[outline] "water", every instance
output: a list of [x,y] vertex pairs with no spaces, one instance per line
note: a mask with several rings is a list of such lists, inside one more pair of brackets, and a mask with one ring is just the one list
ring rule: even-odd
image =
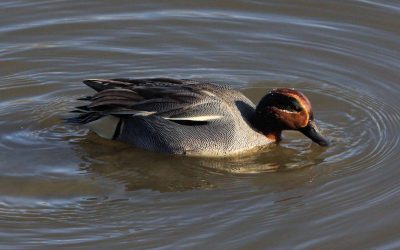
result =
[[[2,249],[55,249],[59,248],[98,249],[122,248],[195,249],[213,248],[230,249],[294,248],[299,249],[378,248],[391,249],[400,248],[398,218],[400,214],[399,159],[400,86],[398,82],[400,67],[400,6],[397,2],[381,1],[324,2],[319,1],[217,1],[186,3],[175,2],[89,1],[20,1],[0,2],[0,190],[0,240]],[[75,99],[92,92],[80,82],[86,78],[153,77],[160,76],[220,80],[240,89],[255,102],[269,89],[276,87],[294,87],[306,93],[313,104],[316,118],[324,134],[334,142],[330,148],[320,148],[299,133],[286,132],[282,142],[263,154],[225,159],[191,158],[145,152],[121,143],[102,139],[83,128],[64,124],[61,119],[78,103]]]

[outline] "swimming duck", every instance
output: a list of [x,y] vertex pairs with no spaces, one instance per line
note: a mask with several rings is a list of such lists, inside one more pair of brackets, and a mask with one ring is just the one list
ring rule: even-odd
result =
[[326,146],[330,143],[321,135],[314,121],[313,113],[310,102],[306,96],[300,92],[290,88],[280,88],[269,91],[261,100],[257,106],[241,93],[225,85],[187,79],[155,78],[147,79],[114,79],[110,80],[96,79],[84,80],[85,84],[95,90],[96,94],[79,99],[90,102],[73,110],[78,115],[69,119],[70,122],[85,124],[101,137],[122,141],[143,149],[159,152],[178,154],[218,156],[224,156],[247,152],[256,151],[281,140],[281,131],[286,130],[295,130],[299,131],[321,146]]

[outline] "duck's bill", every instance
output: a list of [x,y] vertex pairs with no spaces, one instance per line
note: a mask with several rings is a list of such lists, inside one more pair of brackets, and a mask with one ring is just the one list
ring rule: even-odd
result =
[[310,121],[307,126],[301,129],[300,132],[302,132],[302,133],[313,141],[321,146],[329,146],[330,144],[330,143],[327,139],[322,136],[317,127],[313,121]]

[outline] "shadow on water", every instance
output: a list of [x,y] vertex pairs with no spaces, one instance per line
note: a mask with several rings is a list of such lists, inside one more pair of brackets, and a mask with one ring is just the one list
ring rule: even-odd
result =
[[[188,157],[147,152],[115,141],[106,141],[100,138],[93,138],[98,135],[90,134],[87,138],[74,146],[82,160],[81,169],[87,171],[89,175],[105,177],[124,184],[127,191],[133,191],[143,189],[147,189],[166,192],[184,191],[198,189],[205,190],[219,188],[223,189],[234,186],[241,186],[250,181],[255,187],[264,187],[270,185],[286,185],[285,178],[291,179],[287,174],[291,170],[314,166],[324,161],[320,159],[311,159],[305,156],[292,157],[300,152],[293,149],[287,149],[274,146],[270,149],[257,155],[252,155],[224,158]],[[294,175],[303,176],[303,179],[296,179],[297,184],[310,181],[310,176],[306,173]],[[277,160],[276,155],[281,155]]]

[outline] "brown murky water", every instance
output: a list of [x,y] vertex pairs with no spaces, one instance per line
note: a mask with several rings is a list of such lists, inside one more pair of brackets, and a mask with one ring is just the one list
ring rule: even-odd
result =
[[[161,249],[202,249],[206,248],[237,249],[289,248],[302,249],[374,248],[391,249],[400,248],[400,168],[399,126],[400,118],[400,4],[383,1],[340,1],[328,3],[323,1],[212,1],[195,3],[168,1],[32,1],[0,1],[0,241],[2,249],[53,249],[67,247],[86,249],[156,248]],[[273,147],[265,154],[229,159],[190,158],[144,152],[118,142],[104,140],[82,128],[63,124],[62,117],[78,103],[74,99],[91,92],[80,81],[85,78],[152,77],[156,76],[213,79],[229,83],[242,90],[256,102],[268,89],[281,86],[294,87],[303,91],[309,96],[314,106],[316,117],[323,131],[335,143],[329,148],[320,148],[298,133],[285,133],[282,143]]]

